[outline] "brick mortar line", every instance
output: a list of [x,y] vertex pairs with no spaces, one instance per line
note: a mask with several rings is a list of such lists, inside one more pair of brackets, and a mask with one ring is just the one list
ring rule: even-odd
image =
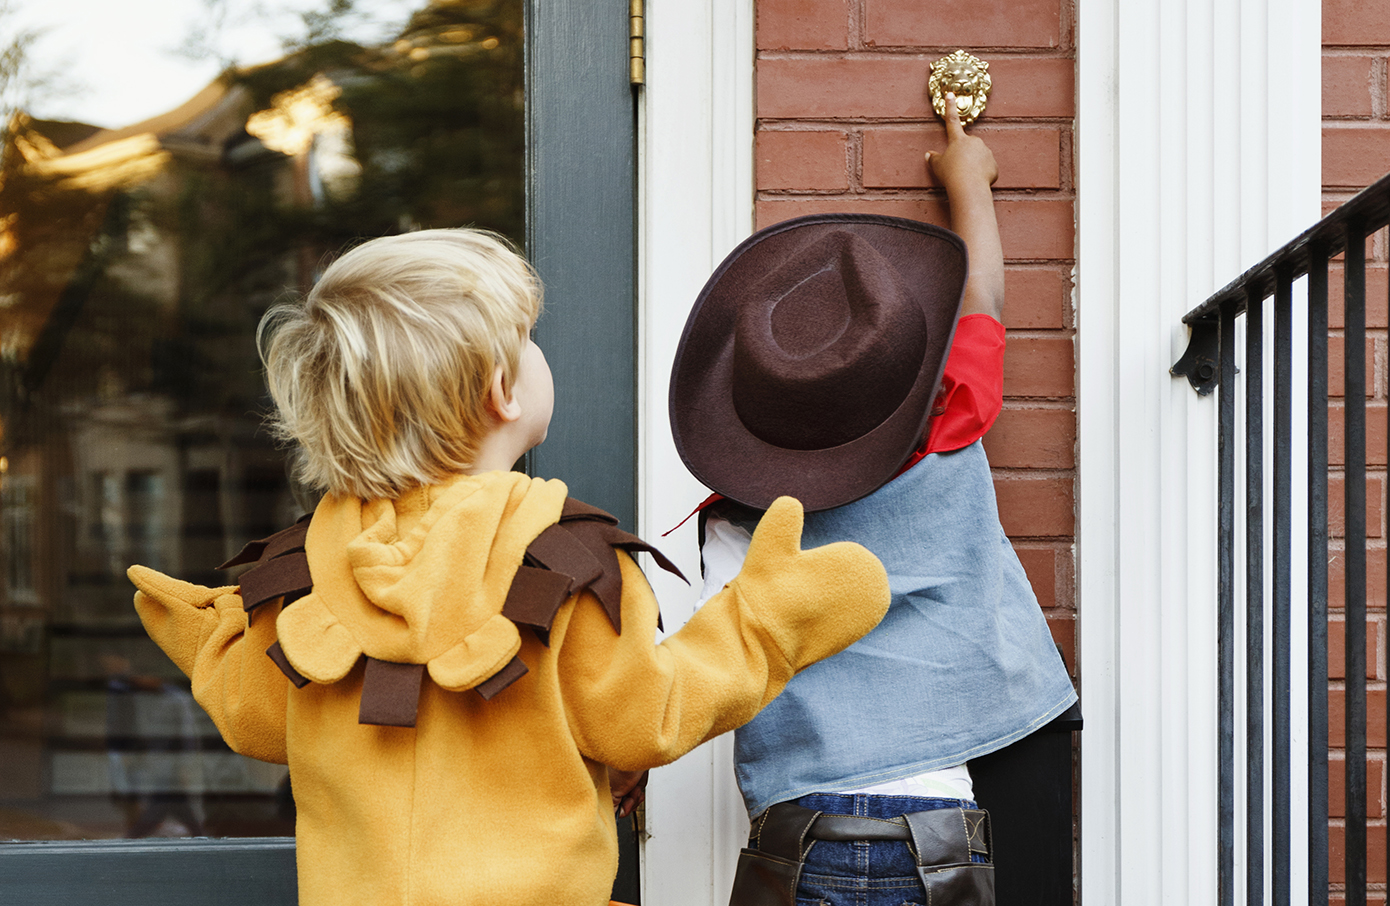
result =
[[869,191],[863,184],[864,176],[864,134],[862,130],[849,130],[847,136],[847,149],[849,153],[849,177],[850,189],[858,193],[863,193]]
[[[872,118],[868,117],[824,118],[801,117],[774,118],[768,117],[757,120],[758,132],[791,133],[832,129],[839,132],[854,127],[877,127],[905,131],[911,128],[940,125],[939,119]],[[1055,126],[1061,131],[1075,122],[1072,118],[1028,119],[1012,117],[1005,119],[992,119],[982,122],[986,126],[999,126],[1004,131],[1020,131],[1041,126]]]
[[[904,116],[896,117],[847,116],[835,118],[807,116],[803,117],[793,116],[782,117],[760,116],[755,119],[756,131],[782,131],[764,128],[768,124],[791,124],[849,126],[906,126],[939,124],[940,120],[934,116],[929,118]],[[1075,117],[1047,116],[1022,116],[992,117],[978,121],[987,126],[1054,126],[1067,129],[1075,124]]]
[[[1049,187],[1002,187],[994,186],[993,191],[994,201],[1025,200],[1041,197],[1051,200],[1076,200],[1078,194],[1073,190]],[[917,200],[946,200],[946,192],[943,188],[932,186],[884,186],[867,190],[866,194]],[[819,191],[811,189],[755,188],[756,194],[762,196],[775,196]],[[838,190],[821,190],[822,194],[857,194]]]
[[991,471],[994,476],[1007,481],[1042,478],[1056,478],[1077,479],[1076,469],[1039,469],[1004,467],[992,467]]
[[[766,201],[782,199],[833,198],[841,197],[851,200],[876,199],[914,201],[946,201],[946,193],[941,189],[905,187],[872,187],[856,192],[837,189],[757,189],[755,201]],[[994,189],[994,200],[998,202],[1039,200],[1046,201],[1076,201],[1075,191],[1047,188],[1021,188]],[[1070,259],[1019,259],[1024,260],[1074,260]]]
[[850,0],[846,3],[848,14],[848,20],[846,36],[846,44],[851,45],[850,49],[861,49],[866,47],[867,16],[863,0]]
[[[1008,328],[1006,325],[1007,337],[1011,338],[1032,339],[1056,339],[1060,335],[1065,334],[1068,338],[1075,339],[1077,332],[1075,328]],[[1008,302],[1006,297],[1006,307]]]
[[[1378,747],[1367,751],[1370,756],[1366,759],[1368,763],[1375,763],[1383,765],[1386,763],[1386,750],[1382,747]],[[1345,748],[1339,748],[1331,751],[1340,757],[1329,759],[1335,761],[1345,762]]]
[[[849,190],[761,190],[755,199],[756,203],[790,201],[826,201],[843,200],[847,203],[857,203],[867,201],[889,202],[893,201],[930,203],[937,202],[945,203],[945,195],[919,195],[905,194],[912,190],[863,188]],[[1069,195],[1040,192],[1036,194],[1019,194],[1015,192],[1001,197],[996,189],[996,202],[1071,202],[1075,199]],[[1020,262],[1075,261],[1075,257],[1041,258],[1032,257],[1010,259],[1006,258],[1006,262],[1016,261]]]
[[1383,116],[1386,112],[1386,94],[1387,64],[1383,59],[1378,59],[1372,70],[1372,111]]
[[1059,40],[1062,44],[1075,50],[1077,45],[1076,36],[1078,16],[1075,2],[1071,0],[1061,0],[1059,7]]
[[[944,45],[882,45],[866,44],[844,49],[834,48],[757,47],[755,35],[755,60],[764,58],[773,60],[834,58],[863,59],[883,58],[888,59],[919,58],[931,64],[961,48],[960,44]],[[1001,46],[964,48],[970,53],[988,63],[993,62],[988,57],[1013,60],[1041,59],[1052,60],[1077,60],[1077,47],[1059,45],[1054,47],[1038,46]]]

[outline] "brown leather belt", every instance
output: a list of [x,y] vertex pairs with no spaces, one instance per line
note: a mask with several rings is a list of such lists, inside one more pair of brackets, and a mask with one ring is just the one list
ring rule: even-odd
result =
[[787,802],[770,807],[754,822],[748,848],[741,851],[729,906],[793,906],[806,855],[815,842],[903,841],[908,844],[917,862],[917,872],[933,906],[994,906],[993,862],[974,862],[975,854],[990,860],[992,853],[988,815],[984,810],[952,808],[910,813],[897,818],[883,819],[828,814]]
[[812,823],[806,834],[809,839],[839,842],[880,841],[911,841],[911,834],[905,818],[882,819],[842,815],[820,814]]

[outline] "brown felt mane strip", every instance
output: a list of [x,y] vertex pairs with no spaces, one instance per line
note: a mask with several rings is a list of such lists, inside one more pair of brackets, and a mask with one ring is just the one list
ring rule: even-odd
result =
[[309,592],[313,585],[309,571],[306,556],[302,550],[262,562],[248,570],[240,579],[241,594],[244,608],[248,612],[276,598],[286,597],[285,606]]
[[489,701],[504,689],[530,671],[519,657],[513,657],[504,667],[491,677],[476,686],[475,691],[485,700]]
[[359,724],[413,728],[416,724],[420,690],[425,668],[423,664],[406,664],[384,661],[367,656],[359,712]]
[[263,539],[248,542],[236,556],[217,567],[220,570],[230,569],[239,565],[277,557],[295,550],[303,550],[312,513],[302,517],[292,526]]
[[282,606],[288,606],[313,589],[304,546],[312,514],[302,517],[293,526],[260,540],[250,542],[234,557],[217,568],[226,569],[252,562],[256,564],[239,578],[240,592],[249,622],[255,609],[276,598],[283,598]]
[[[619,529],[617,518],[597,508],[567,497],[559,521],[543,530],[527,549],[522,566],[518,567],[501,612],[515,624],[530,627],[544,646],[549,644],[549,634],[557,611],[572,596],[588,589],[597,597],[616,632],[621,632],[622,576],[615,549],[649,552],[660,567],[686,580],[675,564],[637,537]],[[292,527],[246,545],[238,555],[220,566],[219,570],[254,563],[240,578],[240,591],[249,622],[254,609],[279,597],[284,607],[313,590],[304,546],[311,516],[304,516]],[[383,661],[367,656],[358,722],[380,726],[415,727],[425,666],[421,664],[405,664]],[[529,671],[520,657],[513,657],[505,666],[473,688],[485,700],[489,701]],[[290,664],[277,640],[265,653],[299,689],[311,682]]]
[[548,648],[549,631],[559,607],[568,599],[573,579],[563,573],[523,565],[518,568],[501,613],[515,624],[529,626]]
[[571,579],[570,593],[575,592],[590,585],[602,576],[607,566],[588,546],[582,543],[572,525],[557,523],[546,528],[527,548],[525,559],[552,571],[566,575]]
[[619,520],[607,512],[571,497],[567,497],[563,505],[559,522],[565,522],[575,519],[593,519],[617,525]]
[[[567,532],[601,568],[593,579],[579,575],[568,591],[571,596],[587,588],[598,598],[616,631],[621,632],[621,607],[622,577],[614,548],[620,548],[630,553],[640,551],[650,552],[658,566],[688,582],[674,563],[641,539],[618,528],[618,520],[606,512],[571,498],[566,499],[560,521],[537,538],[544,548],[538,554],[535,541],[527,552],[527,560],[557,571],[566,572],[564,566],[550,563],[545,557],[561,546],[556,539],[560,532]],[[565,545],[566,551],[572,550],[572,545]],[[581,558],[571,554],[577,562]],[[662,623],[658,613],[658,627]]]
[[277,641],[266,650],[267,655],[297,688],[302,688],[311,682],[308,678],[299,673],[288,661],[279,642]]

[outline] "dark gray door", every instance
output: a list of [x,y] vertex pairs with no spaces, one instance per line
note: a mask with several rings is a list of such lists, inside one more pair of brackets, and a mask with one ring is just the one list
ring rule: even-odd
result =
[[[211,568],[242,543],[289,523],[302,506],[285,480],[282,457],[257,430],[263,397],[250,334],[260,313],[285,289],[307,289],[324,257],[356,238],[420,226],[474,224],[503,232],[524,246],[546,282],[546,313],[535,331],[555,373],[556,413],[547,442],[528,457],[531,472],[566,480],[573,494],[634,524],[634,110],[629,80],[626,0],[399,0],[410,16],[376,27],[362,8],[392,5],[323,2],[324,16],[306,16],[274,62],[227,72],[187,101],[133,128],[36,115],[8,120],[0,172],[0,388],[0,841],[0,902],[32,904],[295,903],[293,807],[284,775],[231,754],[187,696],[187,685],[132,623],[124,566],[139,561],[212,585],[226,579]],[[634,846],[628,841],[617,895],[635,901]],[[214,25],[187,35],[192,53],[216,51],[218,34]],[[235,12],[239,0],[202,0],[210,12]]]
[[635,526],[635,200],[635,124],[627,62],[627,4],[613,0],[601,2],[530,0],[528,123],[530,249],[546,285],[546,310],[536,328],[536,340],[550,359],[556,387],[555,416],[547,441],[532,453],[534,474],[565,479],[572,495],[612,512],[626,526]]

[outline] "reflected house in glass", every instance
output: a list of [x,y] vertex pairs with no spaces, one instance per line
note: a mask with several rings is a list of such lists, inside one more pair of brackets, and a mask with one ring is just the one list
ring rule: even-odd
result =
[[523,236],[521,20],[515,5],[440,5],[417,12],[402,35],[373,48],[334,40],[303,48],[269,65],[226,73],[174,111],[119,130],[15,116],[6,129],[0,166],[0,685],[0,840],[194,834],[267,836],[293,833],[285,769],[234,756],[188,695],[188,682],[146,638],[133,610],[125,568],[136,561],[214,587],[236,579],[213,569],[247,542],[288,525],[305,510],[286,478],[285,457],[259,428],[266,401],[253,339],[259,316],[285,292],[306,292],[325,258],[355,239],[424,226],[476,225]]

